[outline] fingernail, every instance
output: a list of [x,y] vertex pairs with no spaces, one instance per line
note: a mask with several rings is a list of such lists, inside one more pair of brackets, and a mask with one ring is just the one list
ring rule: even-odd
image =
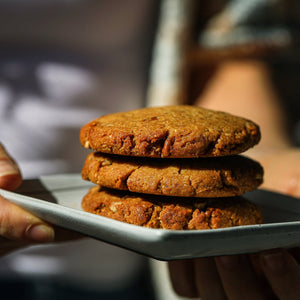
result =
[[262,254],[262,257],[264,265],[272,271],[275,272],[281,272],[284,266],[284,260],[283,253],[281,252],[272,252],[270,253],[266,253]]
[[22,181],[22,177],[17,165],[12,162],[13,161],[7,160],[1,160],[0,158],[0,187],[4,189],[10,190],[14,190],[19,187]]
[[234,256],[223,256],[218,258],[218,259],[223,267],[230,270],[235,268],[239,265],[241,261],[241,257],[236,255],[232,255]]
[[14,163],[9,160],[0,160],[0,176],[2,176],[14,174],[18,173],[19,171],[17,167]]
[[33,241],[40,242],[51,242],[54,240],[54,236],[55,234],[53,228],[50,227],[42,224],[38,224],[40,225],[35,225],[31,226],[26,230],[26,234],[27,238]]

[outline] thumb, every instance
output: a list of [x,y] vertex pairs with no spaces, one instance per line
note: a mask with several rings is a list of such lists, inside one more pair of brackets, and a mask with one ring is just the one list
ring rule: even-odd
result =
[[0,144],[0,188],[6,189],[9,190],[13,190],[17,188],[21,183],[22,182],[22,178],[21,173],[17,165],[11,157],[10,157],[1,143]]
[[50,242],[54,240],[54,229],[49,225],[37,217],[28,212],[16,205],[8,201],[4,198],[0,196],[0,234],[1,236],[11,240],[15,240],[31,242]]

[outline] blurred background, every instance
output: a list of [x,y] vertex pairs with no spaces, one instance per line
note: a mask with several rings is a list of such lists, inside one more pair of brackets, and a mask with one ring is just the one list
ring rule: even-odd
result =
[[[261,58],[271,65],[278,92],[286,99],[285,107],[290,114],[291,131],[296,144],[300,145],[300,125],[298,113],[294,108],[299,102],[299,76],[298,31],[300,7],[296,0],[216,0],[212,1],[178,0],[0,0],[0,140],[19,164],[25,179],[37,178],[41,175],[80,172],[87,153],[81,146],[78,138],[80,127],[89,121],[104,114],[138,108],[148,105],[159,105],[181,103],[192,103],[201,93],[220,62],[227,59]],[[0,283],[1,293],[9,293],[11,299],[87,299],[156,299],[148,259],[137,254],[87,238],[81,241],[45,246],[33,246],[0,259]]]
[[[145,90],[157,12],[158,1],[147,0],[103,1],[90,0],[12,1],[0,0],[0,140],[19,164],[25,179],[36,178],[44,174],[80,172],[87,153],[79,143],[79,128],[89,121],[106,113],[137,108],[144,106]],[[0,259],[0,286],[2,295],[9,295],[10,299],[92,299],[153,299],[147,259],[137,254],[87,238],[81,241],[43,246],[33,246]]]

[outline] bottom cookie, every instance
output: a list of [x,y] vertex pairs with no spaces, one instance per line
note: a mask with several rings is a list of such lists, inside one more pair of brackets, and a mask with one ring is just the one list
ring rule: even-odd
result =
[[82,207],[85,211],[124,222],[140,226],[159,229],[184,230],[190,230],[213,229],[245,225],[259,224],[262,223],[262,213],[259,207],[242,197],[214,198],[192,198],[146,195],[137,194],[121,191],[106,189],[99,186],[92,187],[82,201]]

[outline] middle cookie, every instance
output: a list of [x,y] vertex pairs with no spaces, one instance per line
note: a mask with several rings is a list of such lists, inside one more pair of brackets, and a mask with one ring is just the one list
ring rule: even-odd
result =
[[142,158],[111,155],[96,152],[88,155],[82,170],[82,178],[105,187],[122,190],[128,190],[132,192],[170,196],[193,197],[229,197],[239,195],[256,189],[263,182],[263,169],[259,163],[243,156],[239,155],[215,158],[201,158],[179,159]]

